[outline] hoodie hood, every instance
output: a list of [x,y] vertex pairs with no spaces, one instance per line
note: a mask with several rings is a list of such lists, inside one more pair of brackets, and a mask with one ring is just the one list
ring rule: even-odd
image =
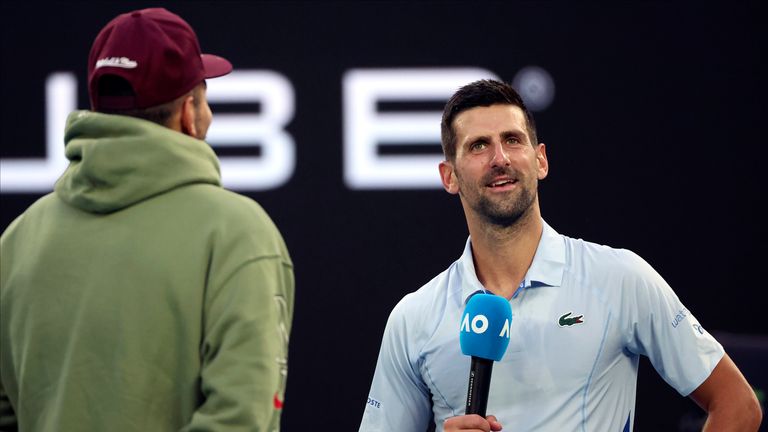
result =
[[181,186],[198,183],[221,185],[219,162],[214,152],[207,143],[151,122],[136,118],[85,111],[75,111],[68,117],[65,133],[65,156],[71,162],[55,186],[55,193],[68,204],[91,213],[108,213],[116,211],[153,196]]

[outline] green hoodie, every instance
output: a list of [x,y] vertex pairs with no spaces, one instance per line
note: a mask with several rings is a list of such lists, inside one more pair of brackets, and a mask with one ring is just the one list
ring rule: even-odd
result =
[[56,185],[55,192],[40,199],[10,225],[0,239],[0,429],[14,417],[23,431],[273,431],[278,430],[287,369],[287,347],[293,312],[294,284],[293,267],[283,239],[265,211],[252,199],[221,189],[217,157],[207,143],[143,120],[83,111],[69,115],[65,137],[69,166]]

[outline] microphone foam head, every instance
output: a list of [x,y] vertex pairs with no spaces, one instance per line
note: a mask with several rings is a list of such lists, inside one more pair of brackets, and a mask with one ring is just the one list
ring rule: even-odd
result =
[[511,306],[506,298],[486,293],[479,293],[470,297],[462,316],[460,330],[460,342],[462,353],[466,355],[497,361],[501,360],[509,344],[510,327],[512,320]]

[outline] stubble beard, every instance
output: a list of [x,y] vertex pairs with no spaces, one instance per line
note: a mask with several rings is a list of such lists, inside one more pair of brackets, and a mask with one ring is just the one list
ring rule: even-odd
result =
[[[536,188],[525,185],[522,179],[518,178],[517,189],[517,193],[513,192],[505,196],[500,196],[494,199],[482,193],[488,181],[485,179],[475,187],[470,188],[459,178],[459,190],[460,194],[468,203],[471,209],[490,224],[502,228],[508,228],[513,226],[531,209],[536,198]],[[492,175],[498,175],[501,173],[495,173]]]
[[490,223],[496,226],[507,228],[516,224],[528,211],[531,207],[534,200],[534,196],[529,189],[522,189],[517,199],[501,202],[495,202],[482,195],[474,207],[474,210]]

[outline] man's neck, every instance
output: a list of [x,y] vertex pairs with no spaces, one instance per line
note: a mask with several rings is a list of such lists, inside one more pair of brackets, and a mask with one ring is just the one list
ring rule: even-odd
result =
[[532,262],[543,231],[543,224],[538,206],[534,206],[510,227],[502,227],[491,224],[485,221],[468,221],[469,229],[472,242],[472,250],[477,277],[486,289],[510,299],[514,294],[523,280]]

